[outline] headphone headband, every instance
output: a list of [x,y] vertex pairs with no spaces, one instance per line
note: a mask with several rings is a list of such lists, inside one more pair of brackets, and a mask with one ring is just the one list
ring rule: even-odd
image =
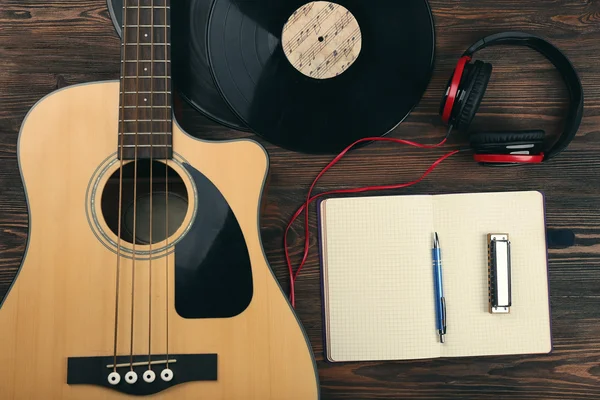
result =
[[552,63],[562,76],[569,92],[570,102],[569,108],[564,130],[560,137],[550,150],[546,152],[545,160],[551,159],[567,148],[570,142],[574,139],[583,118],[584,98],[583,88],[579,77],[574,67],[566,55],[555,46],[542,38],[528,33],[520,32],[504,32],[485,37],[474,44],[466,50],[463,56],[471,57],[476,52],[490,46],[501,45],[509,45],[526,46],[538,52],[544,56]]

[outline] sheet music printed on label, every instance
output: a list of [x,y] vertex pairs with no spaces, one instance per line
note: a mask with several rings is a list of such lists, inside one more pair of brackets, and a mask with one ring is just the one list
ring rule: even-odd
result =
[[306,4],[293,13],[284,27],[282,37],[282,43],[285,54],[292,65],[299,71],[305,75],[317,79],[328,79],[339,75],[346,71],[356,60],[360,53],[362,45],[361,31],[358,22],[352,13],[343,6],[331,2],[317,1]]

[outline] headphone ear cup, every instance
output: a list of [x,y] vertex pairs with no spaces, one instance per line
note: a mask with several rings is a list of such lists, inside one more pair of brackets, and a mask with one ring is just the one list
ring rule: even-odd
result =
[[467,81],[464,86],[465,93],[461,95],[462,99],[455,118],[456,123],[455,127],[463,131],[467,131],[473,120],[479,108],[486,91],[489,82],[492,74],[492,65],[478,60],[473,65]]
[[514,144],[516,145],[521,144],[536,143],[543,142],[545,138],[545,132],[542,130],[524,130],[526,131],[500,132],[486,132],[474,133],[470,135],[470,143],[472,148],[476,150],[478,149],[482,149],[487,146],[509,145]]
[[472,149],[479,154],[508,154],[517,153],[538,154],[543,153],[545,134],[544,130],[523,130],[525,131],[489,132],[474,133],[470,135],[470,144]]
[[544,130],[526,130],[528,131],[504,132],[489,132],[475,133],[470,135],[470,144],[475,153],[474,157],[476,161],[485,164],[508,164],[531,163],[538,163],[544,161],[544,154],[543,150],[545,134]]
[[439,113],[442,118],[442,120],[446,125],[454,124],[453,118],[455,116],[459,101],[458,96],[461,92],[462,88],[472,66],[470,62],[472,57],[468,56],[464,56],[459,59],[458,63],[451,76],[446,87],[446,90],[441,102]]

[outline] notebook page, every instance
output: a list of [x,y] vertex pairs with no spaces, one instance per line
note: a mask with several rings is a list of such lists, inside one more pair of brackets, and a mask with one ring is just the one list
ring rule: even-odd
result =
[[[447,308],[447,329],[446,342],[442,347],[442,356],[471,356],[546,353],[551,350],[551,340],[546,245],[543,196],[538,192],[515,192],[438,196],[433,198],[435,229],[439,232],[441,242],[445,293]],[[488,312],[487,233],[508,233],[511,241],[512,277],[512,297],[513,305],[509,315],[493,315]]]
[[332,361],[394,360],[439,357],[440,351],[436,336],[433,294],[433,277],[431,253],[433,221],[431,196],[388,197],[329,199],[322,203],[321,216],[322,236],[326,242],[322,254],[323,260],[325,317],[328,357]]

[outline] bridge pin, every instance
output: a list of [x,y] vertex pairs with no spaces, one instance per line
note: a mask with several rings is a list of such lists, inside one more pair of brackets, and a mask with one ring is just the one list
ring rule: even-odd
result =
[[148,370],[144,372],[143,377],[144,381],[148,383],[151,383],[155,381],[156,376],[153,370]]
[[163,381],[168,382],[172,380],[173,378],[173,372],[171,369],[165,368],[167,369],[162,370],[161,375],[161,379],[162,377]]
[[121,379],[120,374],[116,372],[113,372],[108,375],[108,380],[109,384],[113,385],[117,385],[120,381]]
[[129,371],[125,376],[125,378],[126,382],[130,384],[135,384],[133,383],[137,382],[138,377],[136,373],[133,371]]

